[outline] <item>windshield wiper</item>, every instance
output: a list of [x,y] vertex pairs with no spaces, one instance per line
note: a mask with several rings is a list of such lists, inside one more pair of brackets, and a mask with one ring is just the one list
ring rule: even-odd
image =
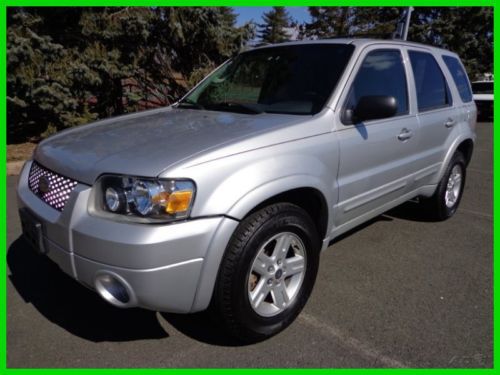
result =
[[240,103],[232,102],[221,102],[219,103],[215,103],[210,105],[210,108],[223,111],[235,112],[253,114],[259,114],[263,113],[263,111],[251,106]]
[[206,108],[202,105],[192,100],[193,99],[186,99],[178,102],[177,107],[180,108],[193,108],[202,110]]

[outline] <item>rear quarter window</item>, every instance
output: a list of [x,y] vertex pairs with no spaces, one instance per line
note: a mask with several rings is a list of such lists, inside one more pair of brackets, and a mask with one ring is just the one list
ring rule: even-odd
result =
[[442,56],[443,60],[445,63],[453,78],[455,84],[458,90],[460,96],[463,102],[471,102],[473,98],[472,93],[467,75],[465,71],[457,58],[450,56]]

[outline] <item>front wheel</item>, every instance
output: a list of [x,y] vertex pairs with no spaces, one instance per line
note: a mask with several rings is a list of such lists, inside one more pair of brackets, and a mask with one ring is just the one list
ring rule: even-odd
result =
[[442,178],[437,187],[436,191],[432,197],[426,199],[422,199],[422,203],[430,218],[440,221],[450,218],[456,211],[462,197],[465,183],[466,173],[466,164],[464,156],[461,152],[456,152],[452,158]]
[[242,221],[236,230],[229,244],[221,264],[212,302],[212,309],[222,318],[222,322],[233,336],[244,342],[253,342],[265,339],[281,331],[293,322],[304,306],[312,290],[318,269],[320,241],[315,227],[307,213],[299,207],[288,203],[278,203],[259,210]]

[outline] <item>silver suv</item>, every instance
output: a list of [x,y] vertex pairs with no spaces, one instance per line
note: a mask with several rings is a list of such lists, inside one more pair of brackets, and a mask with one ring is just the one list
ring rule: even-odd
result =
[[337,236],[408,200],[418,197],[422,208],[433,220],[445,220],[456,212],[464,187],[467,165],[471,157],[475,137],[476,109],[467,75],[456,53],[408,42],[359,39],[336,39],[283,44],[253,49],[236,56],[213,72],[176,104],[169,107],[119,117],[64,131],[40,143],[32,159],[23,167],[18,188],[20,214],[24,233],[34,247],[57,263],[62,270],[116,306],[189,313],[210,309],[231,333],[243,341],[258,341],[281,331],[295,319],[307,301],[315,282],[320,255]]

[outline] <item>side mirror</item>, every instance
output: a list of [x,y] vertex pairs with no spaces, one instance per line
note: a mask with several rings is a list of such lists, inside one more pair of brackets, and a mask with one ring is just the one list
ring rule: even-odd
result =
[[393,117],[397,112],[397,102],[395,97],[391,96],[382,96],[384,95],[377,96],[364,96],[360,98],[355,108],[351,110],[346,110],[343,117],[344,123],[349,124],[372,120]]

